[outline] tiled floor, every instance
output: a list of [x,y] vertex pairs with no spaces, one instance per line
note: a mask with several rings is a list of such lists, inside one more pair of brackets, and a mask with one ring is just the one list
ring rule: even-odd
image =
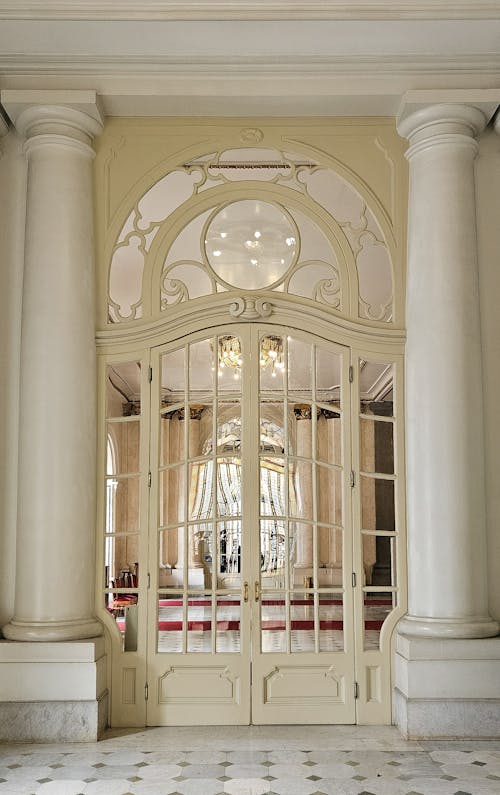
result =
[[161,728],[157,729],[110,731],[100,743],[71,745],[0,745],[0,795],[80,795],[265,795],[435,795],[479,795],[500,793],[500,740],[407,742],[394,727],[270,727]]

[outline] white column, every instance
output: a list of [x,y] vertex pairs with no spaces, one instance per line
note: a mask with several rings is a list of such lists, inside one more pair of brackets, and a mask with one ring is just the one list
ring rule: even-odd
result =
[[407,155],[410,170],[407,309],[406,396],[409,589],[409,614],[399,625],[399,634],[440,638],[484,638],[498,634],[498,624],[488,616],[486,568],[483,421],[481,356],[476,245],[474,163],[478,147],[475,138],[485,126],[485,113],[477,106],[465,104],[438,104],[411,110],[399,119],[398,130],[410,143]]
[[95,637],[101,633],[101,625],[93,616],[96,449],[96,408],[94,271],[93,267],[92,138],[102,130],[100,122],[75,107],[52,105],[31,105],[16,116],[16,127],[26,137],[25,151],[28,162],[28,179],[21,357],[19,479],[15,617],[2,631],[7,639],[26,641],[60,641]]
[[311,470],[312,446],[312,421],[311,407],[306,405],[297,405],[294,409],[296,421],[296,454],[304,459],[297,462],[296,483],[296,488],[298,515],[305,521],[296,523],[296,556],[295,569],[313,570],[313,532],[312,528],[313,514],[313,500]]

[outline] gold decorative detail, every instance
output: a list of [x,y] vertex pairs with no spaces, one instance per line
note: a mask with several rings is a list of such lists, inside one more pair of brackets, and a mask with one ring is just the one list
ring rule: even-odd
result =
[[259,143],[263,141],[264,135],[263,131],[257,128],[243,128],[240,133],[240,141],[243,143]]

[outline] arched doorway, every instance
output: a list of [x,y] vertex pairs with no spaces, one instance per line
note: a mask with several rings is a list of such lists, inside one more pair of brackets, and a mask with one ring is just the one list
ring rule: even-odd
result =
[[[390,640],[393,627],[404,610],[401,339],[390,329],[396,309],[389,250],[375,216],[345,182],[333,192],[332,172],[288,154],[233,150],[225,157],[202,156],[156,182],[124,222],[112,250],[109,289],[109,331],[102,334],[101,391],[103,439],[111,432],[118,448],[113,475],[115,526],[105,529],[105,549],[113,548],[114,571],[107,571],[101,584],[112,653],[112,724],[309,723],[390,722]],[[147,197],[166,203],[187,176],[192,194],[171,209],[166,222],[147,221]],[[335,219],[331,203],[342,195],[360,213],[361,225]],[[128,279],[134,250],[144,261],[140,275]],[[375,255],[367,277],[368,251]],[[296,186],[310,184],[305,194]]]

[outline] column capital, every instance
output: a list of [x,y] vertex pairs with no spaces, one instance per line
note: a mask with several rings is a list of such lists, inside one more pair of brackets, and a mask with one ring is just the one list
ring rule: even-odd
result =
[[433,139],[437,142],[442,136],[459,135],[471,138],[477,137],[491,119],[500,104],[500,91],[487,89],[475,91],[460,90],[444,91],[409,91],[403,97],[397,117],[397,128],[400,135],[409,139],[412,144]]
[[68,91],[52,90],[48,91],[32,90],[3,90],[0,97],[4,108],[17,130],[29,140],[39,136],[60,136],[89,145],[95,137],[102,132],[103,120],[98,97],[95,91]]

